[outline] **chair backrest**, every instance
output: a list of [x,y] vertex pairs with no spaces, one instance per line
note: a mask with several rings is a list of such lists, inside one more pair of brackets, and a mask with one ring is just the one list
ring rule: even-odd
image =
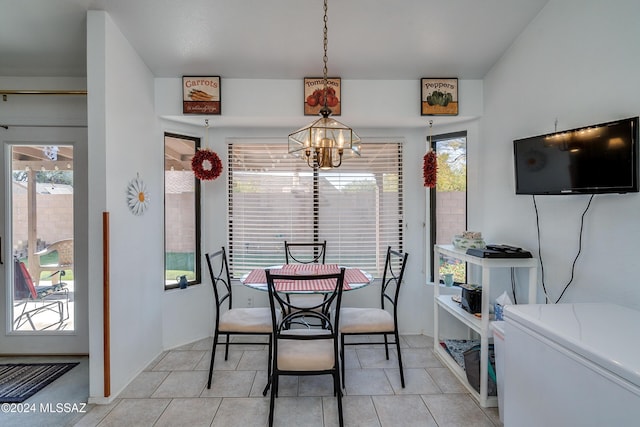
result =
[[17,257],[14,257],[14,299],[19,300],[25,299],[30,297],[35,299],[37,296],[37,292],[30,274],[27,269],[24,263],[20,261]]
[[326,240],[322,242],[298,243],[284,242],[286,264],[294,263],[303,264],[313,264],[311,263],[321,264],[325,264],[326,248]]
[[[339,272],[319,275],[294,275],[278,274],[278,270],[265,270],[266,274],[273,328],[277,338],[289,339],[291,334],[286,328],[291,324],[295,324],[298,319],[314,319],[318,319],[322,325],[326,325],[324,329],[318,329],[318,334],[327,339],[329,335],[337,339],[338,332],[339,314],[342,297],[345,269],[341,267]],[[297,306],[295,300],[291,301],[284,295],[278,291],[278,283],[287,283],[287,287],[296,282],[316,281],[325,280],[335,282],[335,286],[332,291],[326,294],[323,301],[311,306]],[[277,322],[276,309],[280,309],[282,314],[286,313],[280,322]],[[300,338],[297,334],[295,339],[311,339],[309,338]],[[333,311],[335,318],[330,318]],[[304,284],[296,287],[304,288]],[[313,336],[313,334],[305,334],[305,336]]]
[[205,255],[211,279],[215,299],[216,311],[216,326],[218,323],[220,310],[224,302],[228,300],[228,308],[232,309],[232,291],[231,282],[225,248],[223,246],[221,250],[211,253],[206,253]]
[[58,266],[73,266],[73,239],[65,239],[63,240],[57,241],[47,246],[46,249],[40,252],[40,256],[54,252],[57,252],[58,256]]
[[381,287],[381,308],[384,309],[385,301],[386,300],[393,306],[394,312],[394,316],[396,316],[398,299],[400,289],[402,282],[408,256],[408,253],[404,253],[394,250],[389,246],[387,250],[385,265],[385,269],[383,275]]
[[57,248],[59,261],[59,265],[64,266],[73,265],[73,239],[68,239],[56,243]]

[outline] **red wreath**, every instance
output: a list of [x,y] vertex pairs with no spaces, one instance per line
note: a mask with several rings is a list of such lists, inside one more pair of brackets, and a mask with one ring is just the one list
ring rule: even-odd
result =
[[[218,155],[214,152],[208,149],[201,149],[193,157],[191,163],[192,170],[197,178],[201,180],[213,180],[220,176],[223,168],[222,163]],[[205,162],[208,162],[209,168],[205,168]]]
[[424,185],[425,187],[434,188],[436,187],[437,173],[437,157],[436,153],[432,150],[424,155],[423,162],[423,171]]

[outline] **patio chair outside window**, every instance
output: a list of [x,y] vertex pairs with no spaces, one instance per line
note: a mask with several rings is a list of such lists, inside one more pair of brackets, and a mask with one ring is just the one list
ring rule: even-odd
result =
[[16,303],[13,310],[17,310],[22,307],[21,314],[14,319],[14,330],[17,330],[28,322],[33,330],[37,329],[33,321],[33,316],[46,311],[51,311],[59,314],[59,322],[54,322],[50,327],[59,323],[61,324],[69,318],[69,295],[66,283],[58,281],[50,286],[35,286],[30,274],[24,263],[14,256],[14,302]]
[[[49,276],[50,277],[53,285],[59,281],[61,275],[57,274],[57,272],[73,269],[73,239],[65,239],[53,243],[49,245],[44,249],[35,253],[37,260],[33,273],[36,284],[39,284],[41,273],[47,271],[54,273]],[[57,252],[57,262],[44,261],[46,256]]]

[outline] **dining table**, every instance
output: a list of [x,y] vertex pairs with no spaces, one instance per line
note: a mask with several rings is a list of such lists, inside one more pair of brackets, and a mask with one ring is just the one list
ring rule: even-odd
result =
[[[254,269],[242,276],[240,280],[242,284],[251,288],[260,290],[267,291],[267,283],[265,270],[270,270],[273,274],[292,275],[315,275],[330,274],[339,272],[342,266],[335,264],[285,264],[262,268]],[[335,280],[327,279],[313,279],[315,280],[296,281],[278,280],[274,283],[277,291],[280,292],[294,294],[322,294],[331,292],[335,287]],[[373,276],[362,269],[344,266],[345,270],[345,274],[343,286],[343,292],[364,288],[373,282]]]

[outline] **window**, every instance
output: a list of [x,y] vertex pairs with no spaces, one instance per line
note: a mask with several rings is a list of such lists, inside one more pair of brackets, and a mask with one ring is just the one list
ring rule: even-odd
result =
[[[438,168],[437,177],[437,184],[435,190],[430,190],[431,224],[431,241],[437,244],[452,244],[454,234],[461,234],[466,230],[467,219],[466,214],[467,175],[466,170],[467,159],[466,140],[466,131],[433,136],[431,144],[431,148],[436,151]],[[446,261],[441,264],[440,274],[453,273],[455,282],[462,283],[466,282],[466,265],[456,260]],[[431,265],[437,265],[433,259],[433,252],[431,251]]]
[[194,177],[191,167],[191,159],[200,145],[200,139],[196,138],[166,133],[164,138],[165,156],[164,164],[165,184],[164,192],[165,200],[165,289],[170,289],[178,287],[180,278],[186,276],[188,285],[201,283],[200,254],[200,181]]
[[76,187],[74,176],[74,145],[15,145],[10,145],[11,163],[6,165],[5,179],[12,181],[7,202],[11,214],[9,222],[14,262],[4,263],[12,266],[13,287],[7,286],[9,303],[6,307],[12,307],[12,320],[10,328],[14,331],[36,331],[40,334],[74,331],[78,300],[70,297],[79,287],[87,284],[76,282],[74,262],[74,194]]
[[403,230],[402,145],[397,142],[363,144],[362,157],[353,159],[346,159],[339,168],[322,172],[312,169],[303,161],[288,154],[286,143],[265,141],[261,143],[242,142],[229,143],[229,176],[228,239],[230,266],[233,276],[238,278],[250,270],[284,263],[284,241],[298,242],[327,241],[327,263],[359,267],[375,274],[382,274],[387,246],[402,249]]

